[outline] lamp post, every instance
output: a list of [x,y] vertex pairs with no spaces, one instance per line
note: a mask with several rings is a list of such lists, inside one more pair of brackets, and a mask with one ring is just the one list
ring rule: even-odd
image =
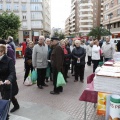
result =
[[113,14],[114,13],[110,13],[109,15],[108,13],[109,19],[109,39],[110,37],[110,31],[111,27],[110,23],[111,17]]

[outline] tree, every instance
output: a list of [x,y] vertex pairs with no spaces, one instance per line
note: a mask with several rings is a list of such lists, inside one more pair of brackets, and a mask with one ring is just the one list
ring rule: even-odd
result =
[[65,38],[65,36],[62,32],[60,35],[59,33],[59,39],[61,40]]
[[18,37],[18,31],[21,25],[20,19],[19,16],[18,16],[13,13],[8,14],[7,12],[3,12],[0,16],[0,37],[5,39],[9,36],[11,36],[16,40]]
[[92,28],[88,35],[88,36],[92,36],[98,39],[98,40],[102,37],[100,36],[104,36],[111,35],[111,33],[106,29],[101,27],[94,27],[96,28]]
[[54,31],[54,36],[57,37],[59,37],[59,33],[56,31],[55,33]]

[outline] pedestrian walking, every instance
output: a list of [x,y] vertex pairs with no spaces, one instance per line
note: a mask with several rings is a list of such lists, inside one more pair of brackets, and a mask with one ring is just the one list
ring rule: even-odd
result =
[[25,68],[24,82],[22,83],[24,83],[30,72],[31,69],[31,74],[33,70],[32,59],[32,53],[34,45],[32,41],[29,41],[28,44],[28,46],[25,51],[25,66],[26,70]]
[[[11,97],[11,100],[14,106],[11,110],[10,112],[14,112],[20,108],[18,107],[20,107],[18,102],[16,98],[15,97],[18,93],[18,87],[16,79],[16,73],[14,64],[12,59],[7,56],[6,53],[6,49],[7,49],[5,45],[0,45],[0,91],[1,93],[2,99],[9,100]],[[12,84],[12,93],[10,96],[10,84]],[[3,88],[1,85],[3,85],[3,83],[5,87]]]
[[114,43],[110,43],[110,38],[108,37],[106,37],[106,42],[103,43],[102,48],[104,59],[104,61],[107,61],[112,59],[113,57],[113,55],[115,51],[115,47]]
[[58,87],[56,87],[57,82],[57,78],[58,72],[63,72],[63,67],[64,57],[64,53],[62,49],[59,44],[59,38],[53,37],[51,38],[52,42],[53,48],[51,55],[51,62],[53,73],[53,83],[54,87],[53,91],[50,92],[50,94],[55,94],[56,95],[63,91],[63,87],[62,86]]
[[98,66],[100,59],[100,49],[99,42],[96,38],[94,41],[94,43],[92,49],[92,54],[93,68],[93,74]]
[[40,36],[38,42],[39,43],[35,45],[33,49],[32,60],[33,67],[34,69],[37,68],[37,85],[39,89],[43,89],[43,86],[47,87],[49,85],[45,84],[46,69],[48,65],[48,45],[45,44],[45,40],[44,36]]
[[85,63],[85,59],[86,53],[85,49],[80,46],[81,44],[80,40],[75,40],[75,45],[77,46],[73,49],[72,54],[75,64],[75,78],[74,82],[77,82],[78,81],[78,77],[80,76],[80,80],[83,84],[84,80],[84,75]]

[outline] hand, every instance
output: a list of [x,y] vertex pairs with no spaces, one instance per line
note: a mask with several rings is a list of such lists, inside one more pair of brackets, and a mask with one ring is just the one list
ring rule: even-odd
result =
[[0,81],[0,85],[4,84],[3,81]]
[[8,80],[5,80],[4,84],[10,85],[12,83]]

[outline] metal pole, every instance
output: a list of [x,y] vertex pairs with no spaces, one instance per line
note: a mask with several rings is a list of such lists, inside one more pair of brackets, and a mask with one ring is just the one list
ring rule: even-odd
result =
[[87,102],[85,102],[85,106],[84,113],[84,120],[86,120],[86,114],[87,106]]

